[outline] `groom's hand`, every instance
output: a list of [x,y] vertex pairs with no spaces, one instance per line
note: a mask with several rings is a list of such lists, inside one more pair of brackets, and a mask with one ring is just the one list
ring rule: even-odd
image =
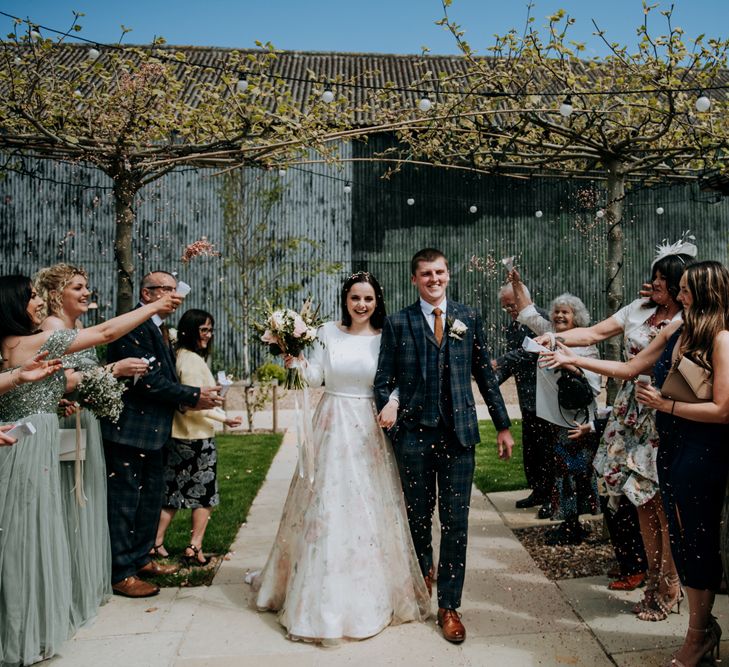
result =
[[395,423],[397,419],[397,413],[399,405],[398,401],[391,398],[378,415],[377,419],[380,426],[385,429],[390,429]]
[[511,458],[514,441],[509,429],[504,429],[497,432],[497,439],[498,455],[500,459],[507,460]]

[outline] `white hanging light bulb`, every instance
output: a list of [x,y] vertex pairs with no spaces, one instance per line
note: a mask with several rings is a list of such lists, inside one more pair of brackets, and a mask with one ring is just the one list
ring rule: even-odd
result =
[[659,215],[663,215],[664,213],[664,208],[660,206],[659,205],[656,209],[656,214]]
[[99,50],[93,47],[87,51],[87,59],[91,61],[95,61],[99,58],[101,54]]
[[278,175],[281,177],[285,177],[287,174],[287,170],[284,168],[280,168],[278,171]]
[[350,183],[348,182],[346,182],[343,188],[343,192],[346,194],[350,194],[352,190],[352,187]]
[[36,43],[41,37],[40,33],[36,30],[31,30],[30,33],[31,40]]
[[321,98],[323,102],[328,104],[334,101],[334,94],[332,90],[327,88],[328,89],[325,89],[321,96]]
[[429,111],[432,107],[432,103],[430,99],[426,96],[422,97],[418,102],[418,107],[420,111],[425,112]]
[[413,197],[409,197],[407,200],[407,205],[412,206],[415,204],[415,200]]
[[543,213],[541,210],[537,210],[535,213],[535,217],[538,218],[539,218],[543,217]]
[[702,92],[695,102],[695,107],[698,112],[705,112],[709,110],[711,106],[711,100],[706,94]]
[[573,113],[573,109],[571,96],[567,95],[559,108],[559,112],[564,118],[569,117]]
[[599,209],[596,213],[596,217],[598,218],[602,218],[605,216],[605,212],[603,209]]
[[478,209],[476,205],[471,205],[469,209],[469,212],[473,214],[477,213]]
[[247,89],[249,84],[248,83],[247,78],[243,77],[236,82],[236,89],[237,93],[244,93]]
[[17,55],[14,59],[14,63],[17,67],[18,66],[22,64],[22,59],[18,56]]

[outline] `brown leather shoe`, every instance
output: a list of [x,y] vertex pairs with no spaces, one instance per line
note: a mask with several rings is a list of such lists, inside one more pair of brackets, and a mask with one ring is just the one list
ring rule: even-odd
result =
[[432,587],[434,576],[434,570],[432,565],[428,572],[424,577],[424,581],[426,586],[429,597],[432,597]]
[[450,642],[455,643],[460,643],[464,641],[466,636],[466,630],[460,619],[460,615],[457,611],[450,609],[439,608],[437,615],[437,623],[442,629],[444,638]]
[[146,576],[169,575],[177,573],[180,569],[180,565],[171,564],[167,565],[161,564],[156,561],[150,561],[138,570],[138,575],[143,577]]
[[143,581],[135,576],[130,576],[112,585],[113,593],[119,595],[134,598],[150,597],[158,594],[160,590],[159,586]]

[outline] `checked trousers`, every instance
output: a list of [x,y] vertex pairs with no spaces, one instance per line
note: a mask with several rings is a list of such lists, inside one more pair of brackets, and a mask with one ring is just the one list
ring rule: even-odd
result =
[[441,423],[435,427],[418,426],[412,430],[402,429],[393,444],[401,480],[412,538],[422,573],[426,576],[433,563],[432,534],[432,518],[437,501],[441,526],[441,536],[437,578],[438,605],[451,610],[460,607],[465,573],[469,508],[475,461],[474,448],[463,448],[454,432]]

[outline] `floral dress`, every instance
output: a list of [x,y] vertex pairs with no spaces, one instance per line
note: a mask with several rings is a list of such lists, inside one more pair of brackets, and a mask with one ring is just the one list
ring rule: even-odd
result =
[[[657,458],[658,436],[655,424],[655,411],[641,406],[635,398],[635,382],[626,380],[621,387],[617,395],[593,464],[598,474],[601,494],[609,496],[611,506],[616,508],[621,495],[625,495],[635,506],[640,506],[652,499],[658,490]],[[662,328],[669,324],[671,319],[653,323],[656,307],[646,307],[647,299],[637,299],[617,312],[613,316],[624,328],[624,353],[626,360],[633,358],[648,345]],[[681,317],[679,313],[674,319]]]

